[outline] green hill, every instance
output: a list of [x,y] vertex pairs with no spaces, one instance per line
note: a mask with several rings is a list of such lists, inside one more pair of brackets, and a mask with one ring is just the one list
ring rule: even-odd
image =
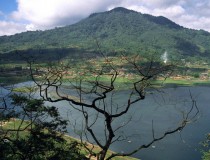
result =
[[16,50],[20,50],[26,53],[33,48],[33,55],[38,50],[44,50],[43,54],[57,52],[65,52],[64,54],[80,51],[81,54],[85,51],[95,51],[98,49],[96,43],[99,42],[102,50],[111,53],[125,51],[128,53],[140,53],[138,54],[154,53],[161,56],[166,50],[170,58],[177,59],[189,57],[210,57],[210,33],[202,30],[194,30],[185,28],[177,24],[162,16],[157,17],[146,14],[142,14],[138,12],[119,7],[107,12],[95,13],[75,24],[46,31],[30,31],[10,36],[0,36],[0,50],[1,56],[6,53],[12,53]]

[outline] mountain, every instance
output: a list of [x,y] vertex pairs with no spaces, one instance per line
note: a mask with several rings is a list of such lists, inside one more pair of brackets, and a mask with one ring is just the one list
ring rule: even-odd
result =
[[26,51],[30,49],[38,50],[43,49],[47,52],[49,51],[63,49],[67,52],[71,52],[73,50],[89,51],[94,51],[98,50],[97,43],[101,45],[101,50],[109,52],[116,52],[125,51],[128,53],[137,53],[142,54],[153,53],[160,55],[166,51],[171,58],[190,57],[194,56],[205,57],[210,57],[210,33],[202,30],[198,30],[188,29],[181,26],[162,16],[157,17],[146,14],[142,14],[138,12],[119,7],[112,10],[100,13],[95,13],[75,24],[46,31],[30,31],[10,36],[0,36],[0,54],[9,53],[17,50]]

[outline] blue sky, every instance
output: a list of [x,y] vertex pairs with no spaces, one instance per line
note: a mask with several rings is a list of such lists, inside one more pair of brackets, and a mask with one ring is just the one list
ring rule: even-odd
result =
[[13,11],[17,9],[17,5],[16,0],[0,0],[0,9],[3,13],[8,14]]
[[197,29],[202,29],[210,31],[210,0],[0,0],[0,35],[11,35],[17,33],[23,32],[29,30],[44,30],[67,25],[72,24],[88,16],[92,13],[106,11],[114,8],[115,7],[123,7],[137,11],[143,13],[151,14],[155,16],[164,16],[181,25],[188,28]]
[[6,22],[9,18],[8,15],[12,12],[17,9],[17,5],[16,0],[0,0],[0,21],[6,20]]

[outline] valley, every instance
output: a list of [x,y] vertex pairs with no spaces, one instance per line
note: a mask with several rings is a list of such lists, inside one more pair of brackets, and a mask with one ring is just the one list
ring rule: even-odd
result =
[[[62,147],[63,142],[54,134],[60,131],[81,140],[79,146],[87,149],[85,156],[96,157],[101,160],[107,155],[110,159],[122,156],[133,156],[139,159],[166,159],[175,160],[183,158],[192,159],[199,159],[203,155],[201,142],[209,132],[209,106],[210,66],[210,33],[203,30],[188,29],[162,16],[154,16],[138,12],[121,7],[118,7],[104,12],[94,13],[74,24],[47,30],[28,31],[8,36],[0,36],[0,103],[1,107],[0,122],[6,121],[17,116],[24,119],[14,132],[17,136],[9,142],[19,149],[13,141],[21,141],[19,135],[21,127],[30,118],[31,122],[29,131],[35,130],[27,137],[41,135],[46,136],[44,130],[39,130],[46,126]],[[8,132],[1,125],[2,137],[6,137]],[[49,122],[48,115],[54,116],[55,121]],[[21,156],[28,156],[23,151],[19,150]],[[50,148],[48,156],[54,155],[55,151],[51,152]],[[17,156],[10,153],[6,156]],[[50,147],[46,142],[43,146]],[[49,139],[43,138],[43,143]],[[110,154],[109,149],[115,151]],[[54,144],[54,138],[50,143]],[[40,145],[32,141],[36,146]],[[34,124],[38,126],[33,128]],[[40,150],[44,151],[45,147]]]

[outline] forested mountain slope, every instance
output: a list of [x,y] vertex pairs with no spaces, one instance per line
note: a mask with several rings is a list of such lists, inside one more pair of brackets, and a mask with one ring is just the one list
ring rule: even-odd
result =
[[205,57],[210,55],[210,33],[202,30],[195,30],[184,28],[164,17],[156,17],[146,14],[142,14],[134,11],[119,7],[107,12],[95,13],[75,24],[46,31],[30,31],[10,36],[0,36],[0,53],[7,53],[15,50],[42,49],[50,49],[51,52],[54,49],[65,49],[65,51],[73,50],[93,51],[98,49],[96,44],[100,42],[101,49],[108,52],[116,52],[125,51],[128,53],[135,53],[144,54],[148,52],[155,53],[160,55],[166,51],[172,58],[176,57],[197,56]]

